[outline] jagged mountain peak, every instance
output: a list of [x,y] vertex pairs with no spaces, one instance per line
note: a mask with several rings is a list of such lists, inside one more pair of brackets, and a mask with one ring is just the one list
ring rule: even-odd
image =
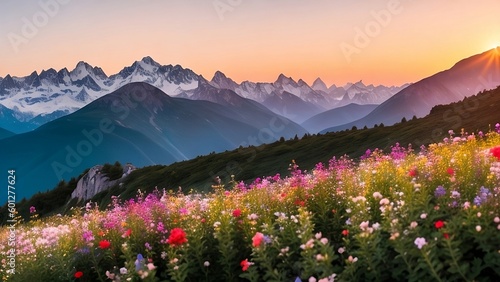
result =
[[305,86],[309,87],[309,86],[304,80],[300,79],[299,79],[297,83],[299,86]]
[[326,92],[328,91],[328,88],[324,81],[320,78],[318,78],[320,77],[316,78],[312,85],[312,89],[317,90],[323,91]]
[[227,79],[227,76],[222,72],[218,70],[214,73],[214,75],[211,81],[214,81],[222,79]]
[[149,56],[146,56],[141,59],[141,62],[143,62],[147,64],[159,67],[161,65],[157,62],[153,59],[153,58]]
[[104,79],[107,77],[100,67],[93,67],[89,64],[83,61],[79,61],[74,69],[68,73],[73,81],[77,81],[82,79],[89,75],[91,76],[98,77],[102,79]]
[[225,74],[220,71],[216,71],[211,81],[210,80],[211,84],[219,88],[224,89],[228,89],[234,91],[239,85],[234,81],[230,78],[228,78]]

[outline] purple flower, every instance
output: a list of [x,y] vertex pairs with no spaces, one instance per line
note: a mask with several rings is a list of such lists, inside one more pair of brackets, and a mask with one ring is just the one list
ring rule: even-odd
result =
[[435,190],[434,194],[436,198],[438,198],[444,196],[446,193],[446,189],[442,186],[438,186]]
[[394,147],[393,145],[391,149],[391,154],[392,159],[397,160],[403,159],[406,155],[405,149],[402,146],[401,148],[399,143],[396,143]]
[[459,199],[461,195],[458,191],[454,190],[451,192],[451,197],[455,199]]
[[144,264],[145,260],[143,256],[141,255],[143,254],[138,254],[137,257],[136,261],[135,262],[135,267],[136,271],[138,271],[142,269],[145,263]]
[[32,214],[36,213],[36,208],[33,206],[31,206],[30,209],[30,214]]
[[364,152],[366,153],[362,156],[361,157],[362,160],[365,159],[369,158],[371,154],[372,153],[370,149],[368,149]]
[[84,240],[88,243],[89,242],[93,241],[94,239],[94,237],[92,231],[84,231],[82,235]]
[[479,206],[484,203],[491,194],[491,193],[487,187],[486,189],[483,185],[480,189],[479,193],[477,195],[474,199],[474,201],[473,201],[476,206]]

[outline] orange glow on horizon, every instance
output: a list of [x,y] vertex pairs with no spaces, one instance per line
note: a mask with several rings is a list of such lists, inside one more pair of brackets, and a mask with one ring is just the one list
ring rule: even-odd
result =
[[[0,1],[0,18],[3,22],[1,35],[5,40],[0,41],[0,78],[9,75],[20,77],[51,68],[72,70],[80,60],[102,68],[108,76],[115,73],[148,55],[162,65],[179,64],[210,80],[217,69],[238,83],[247,80],[254,82],[274,82],[280,73],[297,81],[301,79],[311,85],[318,76],[329,86],[333,84],[340,86],[361,80],[366,84],[400,85],[415,82],[451,67],[460,60],[485,51],[485,46],[500,45],[498,34],[499,25],[497,12],[500,8],[500,1],[494,0],[453,2],[447,1],[400,1],[397,12],[387,14],[388,0],[358,1],[290,1],[285,4],[274,1],[257,0],[251,1],[221,1],[239,4],[221,14],[214,7],[212,1],[124,1],[117,5],[118,1],[70,1],[59,9],[46,25],[38,26],[32,35],[14,43],[9,39],[11,34],[21,35],[26,28],[23,18],[30,20],[40,9],[37,0],[26,0],[34,5],[20,5],[15,1]],[[352,53],[347,53],[340,46],[351,46]]]

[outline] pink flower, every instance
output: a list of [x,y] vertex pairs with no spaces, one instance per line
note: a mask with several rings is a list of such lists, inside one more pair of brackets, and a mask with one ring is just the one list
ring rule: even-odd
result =
[[241,266],[243,271],[247,271],[251,264],[248,260],[249,259],[246,259],[240,262],[240,266]]
[[122,235],[122,238],[125,238],[130,237],[130,236],[132,232],[132,231],[133,230],[129,229]]
[[417,237],[414,242],[415,245],[420,249],[425,245],[427,245],[426,239],[422,237]]
[[253,236],[252,241],[253,248],[254,247],[259,247],[262,243],[264,239],[264,235],[262,233],[258,232]]

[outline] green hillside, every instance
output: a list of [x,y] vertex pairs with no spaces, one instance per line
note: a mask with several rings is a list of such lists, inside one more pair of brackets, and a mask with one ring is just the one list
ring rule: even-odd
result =
[[[452,104],[435,106],[429,115],[423,118],[409,120],[390,126],[367,124],[371,128],[355,129],[321,135],[306,135],[290,140],[281,140],[274,143],[253,147],[247,147],[221,153],[198,157],[192,160],[175,163],[167,166],[163,165],[151,166],[138,169],[129,176],[122,187],[116,187],[95,196],[93,200],[104,206],[108,204],[112,195],[119,195],[123,200],[135,196],[138,190],[149,192],[156,188],[177,191],[181,186],[184,194],[192,190],[209,192],[216,176],[220,177],[223,184],[230,184],[232,174],[235,180],[249,182],[258,177],[267,176],[272,172],[278,172],[282,175],[288,174],[288,166],[294,159],[302,170],[312,169],[318,162],[326,162],[334,156],[338,157],[346,154],[354,158],[362,156],[366,150],[378,148],[388,150],[397,143],[405,147],[411,144],[416,151],[421,145],[438,142],[449,136],[448,131],[453,129],[458,137],[463,127],[468,133],[493,130],[496,123],[500,121],[500,87],[493,90],[483,92]],[[44,208],[44,206],[54,207],[50,202],[49,192],[36,194],[37,201],[31,200],[24,201],[18,205],[18,210],[28,210],[31,205],[35,205],[42,215],[68,210],[68,205],[55,210]],[[60,184],[56,199],[68,201],[72,190],[68,185],[74,185],[74,182]],[[6,214],[4,206],[1,211],[2,220]]]

